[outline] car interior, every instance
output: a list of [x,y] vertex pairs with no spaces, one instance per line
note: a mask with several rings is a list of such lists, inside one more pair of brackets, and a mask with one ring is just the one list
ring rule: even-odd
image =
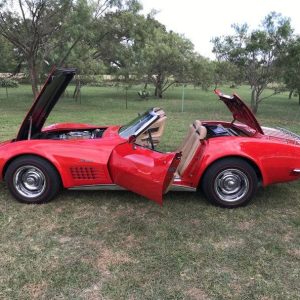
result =
[[147,147],[152,147],[152,148],[156,147],[159,143],[163,134],[165,127],[167,118],[165,113],[162,109],[158,108],[154,108],[155,112],[159,115],[159,119],[154,123],[144,132],[138,136],[136,140],[136,144]]

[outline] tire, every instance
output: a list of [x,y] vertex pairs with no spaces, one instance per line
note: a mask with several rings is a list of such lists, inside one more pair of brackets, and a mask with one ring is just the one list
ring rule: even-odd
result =
[[61,182],[60,177],[55,168],[47,161],[39,157],[29,155],[17,158],[10,163],[5,174],[5,180],[9,190],[14,197],[20,202],[30,204],[39,204],[48,202],[54,198],[57,195],[61,188]]
[[255,171],[252,166],[243,159],[235,158],[226,158],[216,162],[208,168],[203,177],[202,182],[202,189],[205,195],[210,202],[215,205],[227,208],[232,208],[244,206],[250,201],[256,192],[258,187],[258,179]]

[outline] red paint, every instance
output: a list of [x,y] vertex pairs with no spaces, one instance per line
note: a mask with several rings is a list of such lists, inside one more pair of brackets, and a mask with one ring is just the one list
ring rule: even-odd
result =
[[126,142],[115,147],[112,153],[109,163],[109,167],[113,182],[132,191],[144,196],[162,205],[162,197],[173,178],[175,172],[180,161],[177,153],[161,153],[133,144]]

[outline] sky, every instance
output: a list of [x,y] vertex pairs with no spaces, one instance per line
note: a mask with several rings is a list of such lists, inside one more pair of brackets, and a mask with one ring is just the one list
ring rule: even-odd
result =
[[209,41],[214,37],[233,33],[231,25],[235,23],[241,24],[246,23],[250,26],[250,29],[257,29],[264,17],[272,11],[280,13],[285,17],[289,17],[295,33],[300,34],[300,18],[299,14],[300,8],[300,1],[296,0],[208,0],[204,1],[198,0],[141,0],[144,10],[145,15],[154,9],[159,13],[154,17],[168,28],[166,29],[182,34],[193,42],[196,51],[202,55],[209,58],[214,59],[212,51],[212,43]]

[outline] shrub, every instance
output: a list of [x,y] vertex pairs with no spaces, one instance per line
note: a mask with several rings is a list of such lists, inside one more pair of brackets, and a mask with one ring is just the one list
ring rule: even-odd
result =
[[7,78],[0,78],[0,87],[5,88],[14,88],[18,87],[18,83],[15,81],[11,79]]

